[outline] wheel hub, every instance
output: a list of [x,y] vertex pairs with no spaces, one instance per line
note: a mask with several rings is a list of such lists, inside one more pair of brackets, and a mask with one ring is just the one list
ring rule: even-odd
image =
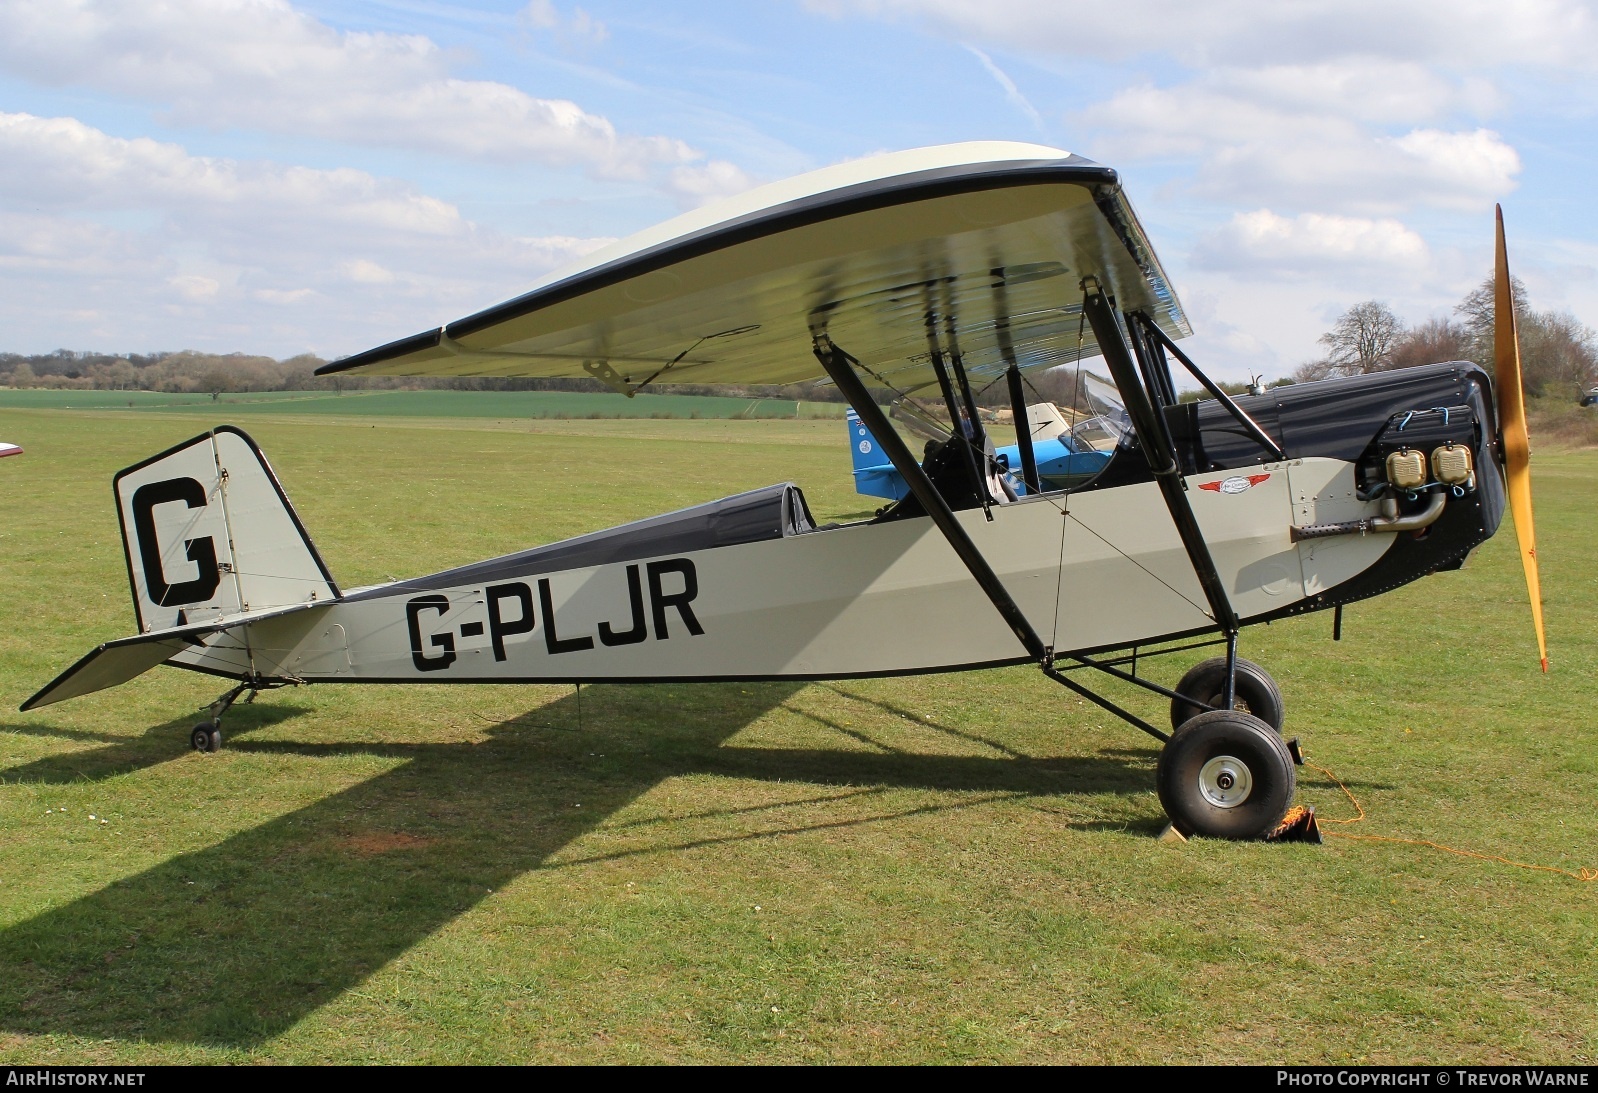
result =
[[1224,755],[1214,757],[1204,764],[1199,773],[1198,781],[1200,793],[1209,804],[1219,808],[1234,808],[1245,802],[1250,795],[1252,788],[1252,776],[1247,765],[1233,756]]

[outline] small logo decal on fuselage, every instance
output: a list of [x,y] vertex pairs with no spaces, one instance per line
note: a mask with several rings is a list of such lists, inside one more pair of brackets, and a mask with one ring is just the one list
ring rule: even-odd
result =
[[1232,476],[1216,482],[1201,483],[1199,489],[1231,495],[1240,494],[1270,478],[1270,473],[1245,476]]

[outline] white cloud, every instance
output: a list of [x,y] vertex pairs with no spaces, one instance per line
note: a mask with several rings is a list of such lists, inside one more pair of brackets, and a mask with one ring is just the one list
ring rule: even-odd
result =
[[376,263],[365,259],[357,259],[342,264],[341,269],[350,280],[366,284],[391,284],[395,278],[391,271]]
[[1124,60],[1155,52],[1167,53],[1188,64],[1205,65],[1314,62],[1353,55],[1436,62],[1447,65],[1550,64],[1592,69],[1598,60],[1598,22],[1590,6],[1578,0],[1295,0],[1289,3],[1260,3],[1256,0],[1216,0],[1200,4],[1185,0],[1123,0],[1115,4],[1061,3],[1056,0],[806,0],[811,10],[836,16],[858,14],[881,18],[922,20],[958,40],[986,42],[1029,53],[1049,53],[1100,60]]
[[1113,161],[1187,160],[1193,162],[1194,186],[1200,195],[1227,202],[1258,202],[1301,208],[1358,212],[1396,212],[1419,204],[1472,209],[1512,191],[1521,165],[1518,153],[1495,132],[1479,127],[1460,131],[1420,126],[1395,135],[1362,123],[1359,113],[1381,114],[1398,121],[1424,120],[1445,113],[1456,89],[1411,82],[1412,93],[1393,98],[1342,96],[1335,91],[1341,80],[1333,66],[1318,66],[1319,86],[1302,85],[1298,98],[1262,93],[1260,86],[1283,80],[1282,69],[1251,73],[1217,72],[1176,87],[1135,86],[1081,113],[1078,119],[1097,130],[1094,152]]
[[211,278],[197,275],[186,275],[169,278],[168,282],[186,299],[195,302],[200,302],[215,298],[221,286],[218,281]]
[[744,191],[755,185],[757,181],[732,162],[715,160],[703,165],[678,167],[671,172],[669,185],[681,204],[688,207],[697,207]]
[[[621,135],[609,120],[566,100],[537,98],[505,83],[451,78],[447,53],[425,36],[338,31],[279,0],[13,0],[0,5],[0,69],[46,85],[90,87],[167,106],[177,123],[216,128],[235,126],[359,144],[403,147],[479,159],[583,167],[606,177],[643,178],[655,167],[690,163],[702,157],[684,142],[666,137]],[[573,33],[603,36],[603,27],[582,12],[564,21],[549,7],[550,16]]]
[[346,168],[330,170],[192,155],[177,144],[112,136],[74,119],[0,113],[0,208],[29,208],[29,213],[0,212],[0,318],[13,348],[81,344],[89,335],[120,347],[161,345],[274,352],[350,352],[399,337],[505,298],[549,270],[609,241],[558,236],[532,239],[496,232],[465,219],[456,207],[401,182]]
[[1193,251],[1192,262],[1202,268],[1230,271],[1244,276],[1277,277],[1285,275],[1303,278],[1338,273],[1373,271],[1410,274],[1428,268],[1432,257],[1424,238],[1395,219],[1378,220],[1309,213],[1287,218],[1266,209],[1237,214],[1219,230],[1201,239]]
[[975,56],[979,62],[1005,93],[1007,99],[1022,112],[1040,133],[1044,131],[1044,124],[1041,116],[1035,107],[1020,90],[1011,77],[985,52],[967,44],[966,49]]
[[312,222],[354,233],[375,229],[405,235],[449,236],[462,230],[461,214],[450,204],[417,192],[407,185],[348,168],[319,169],[193,156],[177,145],[144,138],[127,139],[110,136],[75,119],[0,113],[0,196],[44,208],[135,209],[153,205],[169,207],[171,216],[186,220],[205,220],[221,210],[264,228],[285,212],[300,223]]
[[574,8],[570,16],[562,16],[551,0],[531,0],[519,14],[520,21],[535,30],[552,31],[564,39],[587,45],[600,45],[609,38],[608,26],[581,8]]
[[256,299],[268,303],[277,305],[296,304],[316,294],[314,290],[309,288],[299,288],[290,290],[268,289],[256,289],[250,294]]

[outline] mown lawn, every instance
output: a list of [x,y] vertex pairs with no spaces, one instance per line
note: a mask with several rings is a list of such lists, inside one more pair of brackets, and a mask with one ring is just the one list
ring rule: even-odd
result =
[[[641,1061],[1539,1061],[1592,1064],[1598,1057],[1598,886],[1406,845],[1332,839],[1326,846],[1158,842],[1152,743],[1026,669],[832,684],[592,687],[508,687],[330,687],[274,692],[230,715],[222,754],[190,753],[186,729],[218,683],[165,668],[123,688],[0,722],[0,1062]],[[1467,566],[1349,610],[1339,644],[1325,615],[1248,631],[1243,650],[1275,673],[1310,757],[1342,775],[1371,815],[1351,831],[1426,839],[1567,869],[1598,865],[1598,731],[1593,728],[1598,452],[1538,453],[1537,497],[1553,674],[1540,676],[1508,527]],[[837,422],[560,422],[296,420],[261,414],[248,419],[337,576],[346,585],[423,572],[774,481],[800,481],[820,519],[859,511]],[[109,480],[114,471],[197,432],[203,417],[0,409],[0,436],[29,450],[0,464],[0,702],[9,710],[94,643],[132,629]],[[1305,769],[1300,797],[1331,817],[1352,814],[1336,787]]]

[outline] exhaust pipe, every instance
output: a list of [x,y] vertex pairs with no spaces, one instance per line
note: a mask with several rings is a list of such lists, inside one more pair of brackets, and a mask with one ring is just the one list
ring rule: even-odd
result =
[[1398,515],[1396,499],[1389,497],[1382,501],[1383,514],[1375,517],[1353,521],[1290,527],[1290,535],[1293,542],[1317,538],[1351,534],[1367,534],[1381,532],[1401,532],[1419,530],[1429,526],[1441,516],[1446,503],[1446,490],[1436,489],[1429,493],[1426,507],[1417,513],[1405,516]]

